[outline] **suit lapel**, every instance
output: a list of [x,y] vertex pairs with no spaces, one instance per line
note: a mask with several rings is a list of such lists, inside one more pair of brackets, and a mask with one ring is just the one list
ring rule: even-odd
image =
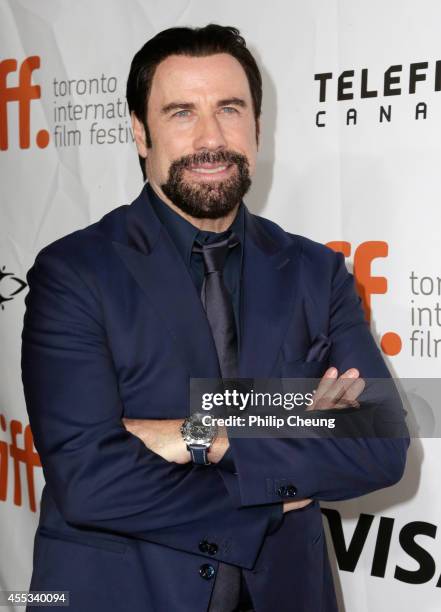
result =
[[241,315],[242,339],[239,366],[239,376],[261,378],[270,377],[281,346],[292,317],[298,284],[299,262],[299,242],[286,239],[285,245],[275,241],[267,234],[258,220],[245,209],[245,244],[243,268],[241,304]]
[[145,187],[139,197],[128,207],[127,218],[127,229],[128,241],[126,245],[113,240],[114,247],[126,266],[153,306],[175,343],[176,349],[191,378],[218,378],[220,374],[216,350],[208,321],[199,296],[185,264],[171,239],[154,212],[151,205]]

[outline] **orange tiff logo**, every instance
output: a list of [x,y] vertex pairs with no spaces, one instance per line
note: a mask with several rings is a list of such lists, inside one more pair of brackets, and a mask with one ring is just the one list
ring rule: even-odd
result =
[[[382,276],[373,276],[371,272],[372,262],[378,258],[384,258],[388,256],[388,244],[383,241],[367,241],[360,244],[356,249],[354,255],[354,276],[357,291],[362,300],[367,321],[371,322],[371,299],[373,294],[386,294],[388,287],[387,279]],[[393,331],[389,331],[382,335],[380,343],[384,353],[391,356],[397,355],[402,350],[402,341],[399,335]],[[344,241],[333,241],[326,244],[335,251],[340,252],[346,257],[351,256],[351,243]]]
[[[17,506],[22,506],[22,482],[21,465],[25,466],[24,470],[26,479],[29,507],[32,512],[36,512],[37,508],[34,479],[34,468],[41,467],[40,459],[38,454],[34,449],[32,432],[29,424],[23,428],[23,424],[18,420],[14,419],[10,421],[8,429],[6,419],[4,415],[0,413],[0,501],[7,501],[8,487],[8,477],[13,478],[13,503]],[[7,432],[9,428],[9,440],[1,440]]]
[[[30,127],[31,105],[31,101],[40,99],[41,95],[41,89],[39,85],[32,84],[32,72],[40,67],[40,57],[36,56],[32,56],[27,58],[22,62],[18,71],[18,84],[15,86],[8,86],[8,75],[17,72],[18,65],[16,59],[6,59],[0,62],[0,150],[4,151],[8,149],[8,105],[12,102],[18,104],[18,123],[19,143],[20,149],[26,149],[30,147],[31,132]],[[43,148],[47,147],[49,140],[49,132],[44,129],[37,131],[36,138],[36,143],[38,147]]]

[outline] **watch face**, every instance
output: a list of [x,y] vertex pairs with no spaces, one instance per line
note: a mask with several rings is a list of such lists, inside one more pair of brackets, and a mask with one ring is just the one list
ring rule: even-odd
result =
[[181,432],[184,440],[187,444],[191,444],[210,445],[215,437],[217,432],[217,427],[214,425],[204,425],[202,421],[202,417],[207,415],[197,414],[193,414],[185,420],[181,428]]

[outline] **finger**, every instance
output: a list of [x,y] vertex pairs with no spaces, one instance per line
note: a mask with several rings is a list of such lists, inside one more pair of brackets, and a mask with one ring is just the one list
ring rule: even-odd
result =
[[354,368],[350,368],[339,377],[345,379],[347,378],[352,379],[357,378],[359,377],[359,373],[358,369]]
[[137,421],[133,419],[123,418],[122,421],[125,428],[125,429],[131,433],[135,433],[137,429]]
[[[364,389],[365,387],[365,383],[364,379],[359,378],[352,381],[349,387],[347,387],[343,395],[341,395],[337,398],[335,398],[332,405],[325,406],[328,408],[342,409],[349,408],[359,408],[360,405],[357,399]],[[324,398],[323,402],[327,401]]]
[[332,386],[337,379],[338,375],[338,370],[334,367],[330,367],[324,374],[317,388],[315,395],[315,399],[319,400]]
[[354,368],[350,368],[350,369],[343,373],[333,385],[330,389],[329,399],[337,401],[343,396],[357,378],[358,378],[359,374],[358,370]]
[[350,368],[336,380],[332,380],[332,384],[330,384],[330,377],[322,387],[321,394],[316,395],[316,409],[330,409],[334,408],[336,403],[343,397],[347,389],[351,386],[353,382],[359,375],[358,369]]
[[331,390],[332,394],[331,399],[338,401],[343,398],[349,389],[355,381],[359,378],[359,373],[357,369],[351,368],[341,375],[337,381],[336,381]]
[[359,372],[355,369],[350,369],[341,376],[339,380],[340,387],[338,392],[334,398],[334,407],[339,409],[353,407],[359,407],[359,404],[356,400],[363,390],[365,386],[365,381],[359,377]]
[[283,512],[288,512],[293,510],[297,510],[304,507],[308,505],[312,502],[312,499],[307,498],[303,500],[294,501],[290,502],[285,502],[283,505]]
[[360,395],[363,391],[366,385],[365,380],[361,378],[357,378],[347,390],[345,393],[344,398],[349,401],[355,401]]

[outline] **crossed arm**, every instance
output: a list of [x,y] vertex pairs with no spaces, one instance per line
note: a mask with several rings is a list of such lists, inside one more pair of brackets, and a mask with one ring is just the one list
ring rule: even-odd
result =
[[[199,468],[192,465],[175,423],[150,421],[147,427],[125,423],[116,374],[100,315],[100,305],[92,290],[69,263],[67,255],[51,248],[41,251],[27,276],[30,291],[26,297],[26,311],[22,336],[22,374],[26,403],[35,444],[40,456],[47,485],[64,519],[72,525],[121,534],[200,554],[198,543],[203,536],[220,543],[218,559],[245,567],[253,566],[270,522],[275,503],[282,503],[275,490],[275,478],[293,478],[298,486],[298,499],[345,499],[397,482],[403,472],[407,440],[366,441],[290,440],[230,440],[238,475],[222,473],[217,467]],[[358,364],[360,353],[366,362],[382,362],[364,321],[343,264],[336,273],[333,338],[336,350],[330,361],[339,364],[342,372]],[[226,450],[227,438],[220,438],[213,451],[212,461],[220,460]],[[346,355],[339,354],[347,334],[351,335],[351,348]]]
[[[191,462],[191,456],[180,433],[181,419],[166,419],[162,420],[144,419],[132,419],[122,418],[123,425],[128,431],[139,438],[147,448],[159,455],[167,461],[182,464]],[[314,397],[314,402],[308,410],[326,410],[346,407],[354,404],[364,388],[364,381],[359,376],[358,369],[349,369],[339,377],[337,368],[331,367],[326,371]],[[209,450],[209,458],[211,463],[216,464],[220,462],[229,447],[229,442],[226,428],[219,428],[220,431]],[[283,512],[300,509],[313,501],[309,498],[299,500],[283,502]]]

